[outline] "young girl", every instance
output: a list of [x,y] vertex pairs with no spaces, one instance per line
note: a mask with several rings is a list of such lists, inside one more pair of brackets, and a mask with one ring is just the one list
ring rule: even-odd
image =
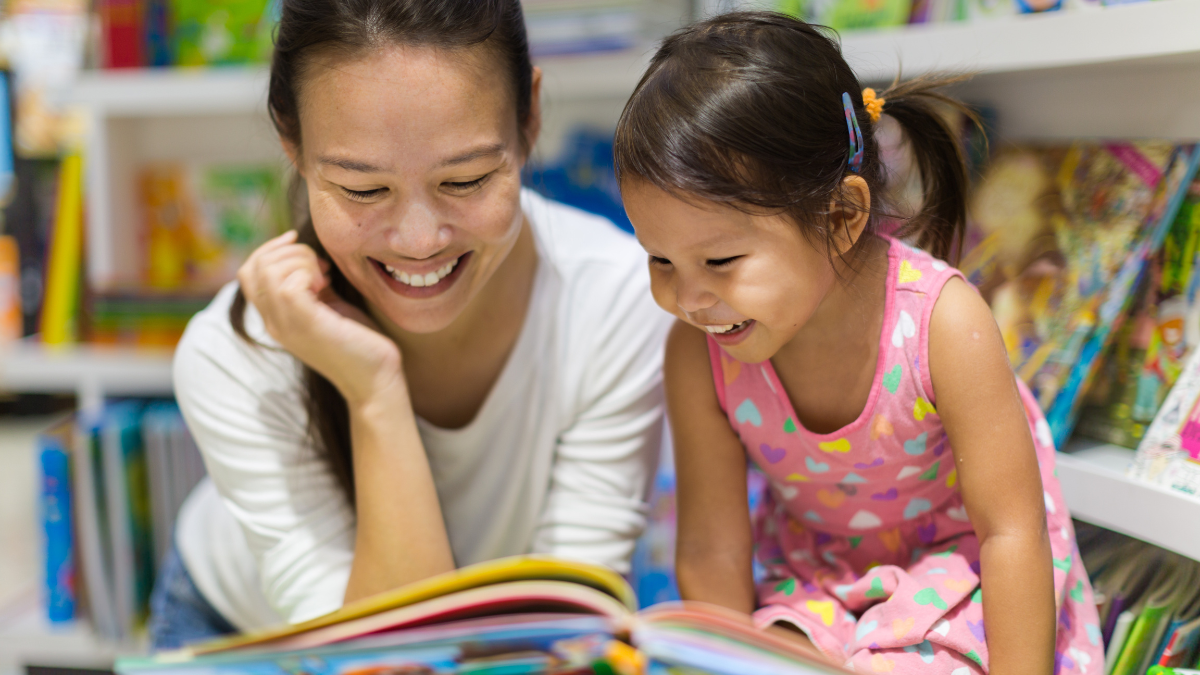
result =
[[[677,572],[682,596],[752,613],[755,625],[792,628],[830,660],[861,672],[1033,674],[1100,671],[1102,662],[1097,615],[1054,470],[1054,444],[1037,404],[1013,373],[988,306],[945,259],[962,236],[967,175],[953,131],[936,112],[938,102],[954,104],[928,80],[895,85],[880,96],[862,89],[831,38],[803,22],[771,13],[737,13],[699,23],[665,40],[624,111],[616,135],[616,159],[626,207],[650,261],[652,291],[659,305],[680,319],[668,340],[665,378],[677,456],[679,515]],[[893,237],[881,231],[883,169],[875,133],[881,114],[891,115],[908,137],[924,186],[923,208]],[[751,523],[746,504],[746,455],[769,477],[771,489]],[[765,566],[767,577],[754,586],[752,554]]]

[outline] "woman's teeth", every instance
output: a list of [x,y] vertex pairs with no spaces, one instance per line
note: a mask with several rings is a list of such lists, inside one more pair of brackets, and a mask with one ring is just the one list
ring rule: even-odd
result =
[[411,275],[403,271],[398,271],[388,265],[384,265],[385,270],[395,279],[400,282],[414,287],[422,287],[435,285],[442,279],[451,273],[458,263],[460,259],[456,258],[438,270],[424,274],[425,275],[415,274]]
[[714,325],[704,326],[708,333],[721,334],[732,332],[737,329],[743,328],[749,321],[749,319],[738,324],[722,325]]

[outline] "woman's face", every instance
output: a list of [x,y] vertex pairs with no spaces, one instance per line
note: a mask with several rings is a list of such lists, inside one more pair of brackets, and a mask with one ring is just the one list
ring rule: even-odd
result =
[[301,148],[287,148],[305,179],[315,231],[333,261],[365,298],[375,316],[408,333],[433,333],[450,325],[482,290],[510,252],[524,223],[519,203],[520,173],[525,157],[522,130],[530,147],[536,138],[539,73],[535,71],[530,129],[519,130],[510,78],[495,65],[496,57],[484,47],[451,52],[427,47],[396,46],[356,58],[317,57],[310,63],[298,92]]

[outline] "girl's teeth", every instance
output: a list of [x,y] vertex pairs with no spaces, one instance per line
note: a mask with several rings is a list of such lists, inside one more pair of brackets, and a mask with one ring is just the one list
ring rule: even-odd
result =
[[421,287],[432,286],[436,284],[451,273],[457,265],[458,260],[455,259],[441,268],[423,275],[417,274],[410,275],[406,272],[396,270],[392,267],[385,264],[385,268],[391,276],[402,283],[415,287]]
[[711,326],[705,326],[705,328],[709,333],[718,334],[722,334],[730,332],[736,329],[739,329],[745,326],[749,320],[747,320],[736,324]]

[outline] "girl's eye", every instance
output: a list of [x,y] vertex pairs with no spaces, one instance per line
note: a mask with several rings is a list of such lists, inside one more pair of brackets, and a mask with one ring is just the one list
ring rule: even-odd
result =
[[447,187],[452,191],[459,193],[464,193],[472,191],[482,185],[484,181],[488,178],[488,174],[479,178],[469,181],[455,181],[442,183]]
[[671,265],[670,260],[660,257],[654,256],[650,256],[649,260],[651,265],[658,266],[667,266]]
[[376,197],[380,196],[387,191],[387,188],[378,188],[361,191],[348,189],[343,187],[342,191],[348,198],[355,201],[364,202],[369,201]]
[[742,256],[735,256],[733,257],[718,259],[710,259],[705,262],[709,267],[720,268],[728,266]]

